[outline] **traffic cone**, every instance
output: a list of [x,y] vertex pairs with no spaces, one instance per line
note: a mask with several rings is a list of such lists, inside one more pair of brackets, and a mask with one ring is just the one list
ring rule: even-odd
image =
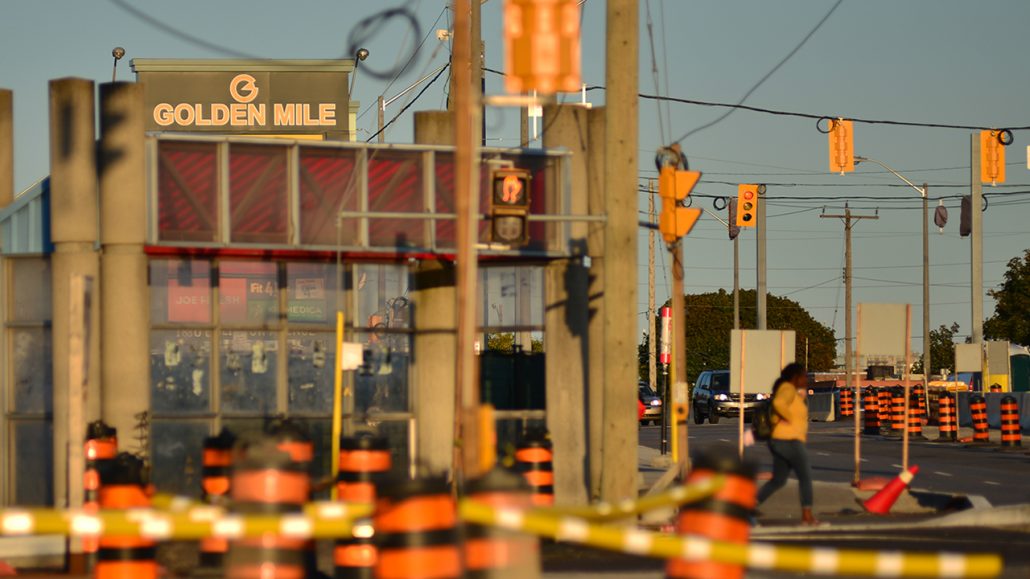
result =
[[869,513],[884,515],[888,514],[893,505],[918,472],[918,466],[914,465],[906,471],[902,472],[881,490],[864,502],[863,506]]

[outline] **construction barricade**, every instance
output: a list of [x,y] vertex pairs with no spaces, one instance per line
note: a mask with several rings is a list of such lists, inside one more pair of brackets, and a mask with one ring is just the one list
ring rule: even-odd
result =
[[446,480],[442,478],[424,478],[416,480],[396,479],[380,488],[373,524],[378,552],[374,577],[382,579],[460,579],[462,575],[462,559],[460,550],[456,502]]
[[901,436],[907,425],[906,420],[904,390],[902,387],[895,387],[890,390],[890,435],[895,436]]
[[[727,482],[714,496],[682,507],[677,522],[677,532],[681,535],[701,536],[724,542],[747,546],[750,534],[750,521],[756,502],[756,491],[754,466],[740,461],[734,454],[705,454],[697,457],[687,479],[688,483],[718,475],[724,476]],[[667,562],[666,577],[673,579],[702,579],[712,577],[731,579],[742,579],[744,571],[743,565],[712,561],[691,561],[674,557]]]
[[972,442],[978,444],[985,444],[990,442],[986,400],[982,395],[975,394],[970,397],[969,402],[970,411],[974,434],[973,432]]
[[[156,579],[159,570],[155,559],[156,543],[152,539],[131,535],[112,534],[100,535],[98,556],[94,572],[95,579]],[[101,463],[98,468],[100,479],[99,501],[102,509],[126,510],[149,508],[150,501],[144,490],[146,485],[144,478],[142,461],[127,453],[121,453],[115,458]]]
[[839,389],[839,398],[840,416],[846,418],[853,417],[855,409],[854,408],[854,393],[852,389],[846,388]]
[[878,435],[880,431],[880,416],[879,397],[877,391],[872,387],[867,387],[864,392],[863,399],[863,434],[868,435]]
[[938,411],[938,422],[939,434],[937,440],[939,442],[953,442],[957,440],[958,427],[955,398],[947,392],[941,392],[937,399]]
[[[463,552],[466,579],[532,579],[540,577],[541,564],[539,539],[535,536],[494,527],[471,524],[466,528]],[[532,507],[531,489],[524,479],[515,474],[496,468],[482,477],[469,483],[466,488],[466,496],[470,499],[495,508],[527,509]]]
[[920,410],[919,403],[921,399],[914,389],[910,393],[908,411],[906,419],[908,434],[910,439],[917,438],[923,438],[922,426],[924,422],[925,410]]
[[[337,499],[350,504],[363,504],[373,507],[376,501],[376,488],[381,485],[392,464],[389,442],[386,438],[369,435],[362,435],[354,437],[343,437],[340,442],[339,471],[337,478]],[[373,579],[377,556],[371,521],[366,519],[355,526],[351,536],[338,539],[334,547],[333,555],[335,579]]]
[[531,431],[526,434],[516,450],[515,455],[516,467],[531,487],[533,492],[533,504],[537,506],[549,506],[554,504],[554,483],[552,446],[545,433],[540,431]]
[[[87,512],[97,512],[100,507],[99,499],[100,477],[98,469],[100,465],[112,460],[117,456],[118,451],[117,430],[101,421],[96,421],[89,424],[87,428],[85,444],[85,470],[83,480],[84,489],[83,506]],[[83,539],[82,546],[86,571],[90,571],[95,567],[99,546],[97,537],[88,537]]]
[[[208,504],[220,506],[226,504],[230,488],[230,481],[233,458],[233,448],[236,438],[224,427],[218,436],[205,438],[203,443],[202,460],[202,497]],[[199,566],[205,570],[220,570],[224,565],[229,546],[228,540],[216,537],[206,537],[200,541]]]
[[1001,399],[1000,411],[1001,417],[1000,421],[1001,439],[1000,437],[1002,447],[1017,447],[1021,446],[1021,430],[1019,418],[1019,411],[1017,399],[1012,396],[1006,396]]

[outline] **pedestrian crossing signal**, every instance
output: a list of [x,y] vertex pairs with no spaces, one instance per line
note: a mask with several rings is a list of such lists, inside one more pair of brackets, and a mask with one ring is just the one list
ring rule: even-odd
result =
[[495,169],[491,175],[491,189],[490,204],[491,226],[491,242],[515,246],[526,245],[529,241],[529,229],[528,218],[530,206],[530,172],[523,169]]

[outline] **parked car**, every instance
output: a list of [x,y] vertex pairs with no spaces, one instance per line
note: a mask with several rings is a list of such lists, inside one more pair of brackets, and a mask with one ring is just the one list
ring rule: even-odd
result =
[[[697,379],[692,394],[692,411],[695,424],[702,424],[706,418],[713,424],[718,423],[721,417],[730,417],[739,416],[740,408],[740,392],[730,392],[730,372],[726,370],[702,372]],[[769,395],[761,393],[754,394],[746,393],[744,400],[745,420],[749,420],[755,409]]]
[[662,409],[662,401],[656,391],[652,390],[648,384],[642,382],[638,384],[638,400],[645,405],[645,410],[643,414],[640,418],[640,424],[645,425],[649,423],[657,425],[661,423]]

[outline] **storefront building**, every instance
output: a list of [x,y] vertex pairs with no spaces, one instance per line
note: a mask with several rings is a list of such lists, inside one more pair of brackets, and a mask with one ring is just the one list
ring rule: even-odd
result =
[[[395,462],[411,470],[444,470],[449,465],[453,437],[453,342],[454,153],[440,138],[415,145],[370,145],[354,142],[354,103],[346,92],[353,61],[135,61],[138,82],[102,85],[99,98],[100,142],[93,152],[93,83],[67,78],[51,83],[51,117],[68,116],[51,134],[51,175],[1,209],[2,263],[3,503],[22,505],[64,504],[67,494],[65,448],[81,442],[80,433],[68,431],[68,276],[78,272],[94,278],[85,417],[116,425],[121,448],[147,456],[159,491],[190,495],[199,494],[201,441],[226,426],[236,432],[259,430],[275,417],[289,417],[305,425],[316,443],[315,477],[329,476],[336,311],[345,312],[347,341],[363,343],[365,364],[344,376],[344,431],[373,430],[390,438]],[[574,206],[570,194],[571,157],[567,151],[484,149],[482,208],[490,169],[507,165],[528,169],[532,174],[530,243],[521,249],[492,245],[485,220],[480,226],[480,314],[483,399],[497,405],[501,452],[525,426],[547,422],[549,368],[542,351],[554,324],[568,325],[560,308],[547,305],[566,298],[569,262],[584,251],[572,233],[586,220],[586,205]]]

